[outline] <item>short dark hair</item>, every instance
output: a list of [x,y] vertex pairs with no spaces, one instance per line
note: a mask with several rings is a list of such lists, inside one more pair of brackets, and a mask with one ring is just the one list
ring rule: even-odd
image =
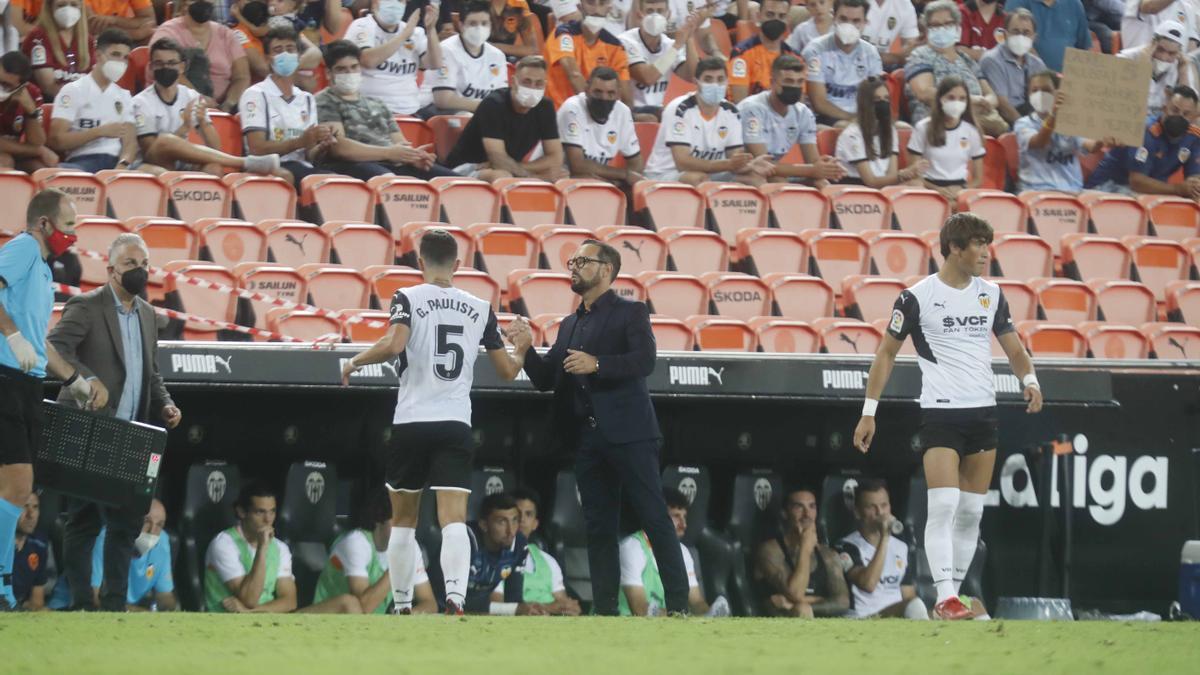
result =
[[618,80],[618,73],[610,67],[605,66],[601,66],[593,69],[588,76],[587,80],[589,83],[594,79],[606,81]]
[[289,25],[276,25],[268,30],[267,34],[261,40],[263,48],[264,54],[269,55],[274,41],[284,40],[299,44],[299,38],[297,33],[293,27]]
[[538,55],[530,55],[522,58],[517,62],[513,72],[526,68],[532,68],[544,70],[548,70],[547,64],[544,58]]
[[30,60],[25,54],[20,51],[11,51],[0,55],[0,64],[6,72],[18,76],[24,82],[28,82],[32,75],[32,68]]
[[242,487],[235,502],[235,506],[243,510],[248,510],[252,505],[253,498],[277,498],[276,492],[270,485],[263,481],[259,480],[252,480]]
[[356,60],[360,59],[361,50],[358,46],[348,40],[342,39],[331,42],[324,47],[323,59],[327,68],[331,69],[336,63],[344,58],[352,57]]
[[461,19],[464,23],[469,15],[477,13],[487,13],[490,19],[491,15],[490,4],[482,0],[470,0],[466,5],[461,14]]
[[835,0],[832,11],[835,15],[837,11],[840,7],[857,8],[855,7],[862,8],[864,12],[864,16],[868,15],[870,11],[870,4],[865,0]]
[[1005,16],[1004,27],[1006,31],[1010,28],[1013,21],[1018,18],[1024,19],[1030,21],[1035,32],[1037,31],[1037,22],[1035,17],[1029,9],[1023,8],[1018,8],[1011,11]]
[[43,217],[49,218],[53,221],[57,221],[64,201],[68,198],[67,194],[55,188],[45,188],[31,198],[26,210],[26,221],[27,227],[32,228],[36,225],[38,220]]
[[152,60],[155,52],[166,51],[174,51],[181,59],[187,61],[183,50],[179,44],[170,38],[160,38],[153,43],[150,48],[150,55]]
[[98,52],[109,46],[116,45],[124,45],[132,49],[134,45],[132,38],[124,31],[116,28],[110,28],[101,32],[96,39],[95,47]]
[[437,267],[444,267],[449,266],[457,259],[458,249],[456,240],[446,229],[436,228],[427,231],[422,235],[419,250],[420,257],[428,264]]
[[771,67],[771,74],[773,77],[784,71],[795,71],[804,72],[806,69],[804,62],[794,55],[788,54],[783,54],[775,59]]
[[787,508],[787,502],[790,496],[798,492],[807,492],[812,494],[815,498],[819,499],[819,493],[813,486],[806,484],[799,484],[788,487],[784,492],[784,497],[782,501],[783,508]]
[[513,510],[518,508],[515,499],[510,493],[500,492],[486,496],[481,503],[479,519],[485,520],[491,516],[494,512],[502,510]]
[[887,490],[887,486],[884,480],[873,478],[864,478],[858,482],[854,497],[854,504],[856,509],[860,507],[864,496],[869,493]]
[[380,485],[372,485],[355,504],[351,511],[350,522],[351,526],[357,529],[371,530],[380,522],[391,519],[392,515],[391,501],[387,489]]
[[1031,82],[1035,79],[1049,79],[1057,90],[1061,84],[1061,77],[1057,72],[1047,69],[1038,72],[1029,77],[1029,81]]
[[988,244],[992,243],[994,236],[994,230],[986,220],[972,213],[962,212],[953,215],[946,220],[940,232],[939,238],[940,250],[943,257],[949,256],[951,252],[951,244],[965,250],[974,240],[981,240]]
[[718,70],[724,72],[726,68],[725,60],[719,57],[705,57],[697,62],[694,73],[694,79],[698,81],[701,76],[706,72],[713,70]]
[[1200,103],[1200,97],[1194,89],[1186,85],[1180,85],[1173,88],[1171,92],[1172,96],[1181,96],[1191,100],[1194,102]]
[[604,263],[610,264],[612,268],[612,272],[610,276],[610,282],[615,280],[620,272],[621,264],[621,257],[616,248],[604,242],[594,239],[588,239],[583,242],[583,245],[594,245],[599,249],[598,258]]
[[688,510],[690,506],[687,496],[677,489],[672,487],[663,487],[662,493],[668,509],[675,509]]
[[269,9],[266,3],[259,0],[252,0],[243,5],[240,11],[242,18],[252,25],[260,26],[266,23],[269,19]]
[[539,494],[531,488],[527,487],[519,487],[509,491],[515,502],[523,501],[529,501],[533,503],[535,512],[540,519],[541,509],[541,502]]

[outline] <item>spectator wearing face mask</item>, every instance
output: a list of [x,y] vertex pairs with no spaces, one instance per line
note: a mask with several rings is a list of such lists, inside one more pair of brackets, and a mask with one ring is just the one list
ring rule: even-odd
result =
[[736,104],[749,95],[758,93],[771,87],[771,64],[782,54],[793,54],[793,49],[783,41],[788,27],[786,22],[790,6],[786,0],[765,0],[761,3],[759,14],[761,20],[758,34],[734,46],[728,65],[729,100]]
[[[1175,87],[1162,115],[1148,124],[1141,147],[1116,147],[1111,149],[1085,183],[1085,189],[1131,195],[1142,194],[1165,194],[1200,200],[1200,128],[1194,125],[1200,113],[1197,92],[1189,87]],[[1170,183],[1170,178],[1181,169],[1186,179],[1183,183]]]
[[979,187],[983,174],[982,159],[986,153],[982,135],[975,125],[966,84],[958,77],[948,76],[942,80],[937,89],[934,107],[930,115],[916,125],[908,144],[909,156],[928,159],[929,164],[923,176],[926,188],[939,192],[953,205],[962,189]]
[[997,46],[997,34],[1002,32],[1005,24],[1005,14],[999,0],[969,0],[961,5],[963,12],[962,30],[959,44],[966,49],[972,58],[978,61],[986,51]]
[[427,6],[410,14],[408,21],[403,21],[405,3],[398,0],[372,0],[372,13],[351,23],[345,36],[362,50],[361,60],[363,71],[361,91],[363,95],[382,100],[394,115],[411,115],[419,109],[418,70],[436,71],[442,67],[441,46],[437,39],[429,39],[429,34],[435,34],[436,11]]
[[211,0],[176,0],[175,18],[165,22],[155,31],[150,41],[151,45],[163,38],[170,38],[183,49],[200,49],[208,59],[213,90],[210,104],[217,104],[223,111],[230,112],[236,109],[240,97],[250,84],[250,71],[244,47],[232,29],[212,20],[214,4]]
[[[588,91],[569,98],[560,108],[557,114],[557,120],[568,167],[573,178],[597,178],[630,187],[642,178],[644,164],[630,109],[618,99],[618,79],[615,71],[605,66],[593,70],[588,80]],[[619,153],[624,159],[625,167],[618,167],[610,165]]]
[[587,79],[593,69],[600,66],[607,66],[616,71],[620,80],[621,100],[631,106],[633,100],[627,56],[621,41],[606,29],[606,17],[613,0],[581,0],[580,9],[584,17],[581,21],[570,22],[560,25],[552,38],[547,40],[545,50],[549,70],[546,94],[558,108],[568,98],[587,89]]
[[42,5],[35,27],[27,34],[20,50],[28,56],[33,68],[35,81],[45,97],[53,98],[64,85],[84,77],[91,69],[95,61],[94,41],[90,37],[86,20],[86,10],[81,0],[46,0]]
[[491,31],[491,16],[487,2],[476,0],[467,5],[461,20],[462,31],[441,41],[442,68],[427,71],[421,90],[421,109],[418,116],[426,119],[435,115],[474,112],[485,97],[493,91],[505,87],[507,80],[507,66],[504,54],[487,41]]
[[1103,143],[1078,137],[1059,134],[1055,130],[1057,112],[1065,100],[1065,95],[1058,91],[1060,79],[1054,71],[1043,71],[1031,77],[1029,84],[1029,99],[1032,112],[1018,120],[1014,126],[1014,132],[1017,138],[1020,162],[1019,173],[1019,190],[1054,191],[1078,193],[1084,189],[1079,156],[1081,152],[1089,153],[1099,149]]
[[1044,0],[1005,0],[1005,10],[1010,13],[1022,8],[1030,11],[1034,16],[1037,24],[1040,28],[1033,48],[1046,64],[1048,68],[1058,72],[1062,72],[1066,48],[1071,47],[1088,51],[1091,47],[1091,40],[1087,17],[1081,0],[1054,0],[1048,3]]
[[677,31],[674,39],[666,35],[668,6],[667,0],[639,0],[642,17],[641,27],[632,28],[618,36],[628,57],[630,74],[633,84],[633,111],[638,121],[658,121],[661,116],[664,96],[672,73],[689,82],[694,82],[694,71],[700,49],[688,46],[700,21],[698,15],[691,15]]
[[[129,580],[127,590],[126,607],[127,611],[174,611],[177,606],[171,566],[171,552],[170,539],[165,532],[166,512],[161,501],[154,499],[144,519],[141,530],[134,542],[134,556],[129,567]],[[93,547],[91,586],[97,605],[104,578],[104,569],[102,552],[107,534],[107,528],[102,528]]]
[[1124,49],[1117,55],[1121,58],[1151,60],[1153,69],[1150,82],[1147,103],[1150,117],[1158,116],[1163,110],[1169,93],[1181,85],[1196,89],[1198,82],[1196,68],[1186,54],[1187,30],[1182,24],[1174,21],[1163,21],[1156,26],[1153,40],[1139,47]]
[[889,90],[883,77],[869,77],[861,83],[858,90],[856,120],[850,123],[838,136],[835,155],[843,166],[845,173],[842,183],[868,186],[876,189],[899,184],[923,185],[921,177],[930,166],[927,160],[917,159],[901,170],[898,165],[899,152],[898,131],[893,120]]
[[131,40],[117,29],[111,29],[101,34],[97,41],[97,61],[88,76],[64,85],[55,98],[47,144],[65,159],[64,167],[90,172],[108,169],[130,169],[138,153],[130,93],[117,84],[127,69]]
[[1124,0],[1124,10],[1121,17],[1120,26],[1121,46],[1125,49],[1142,47],[1154,40],[1159,34],[1157,29],[1166,22],[1176,22],[1193,31],[1197,25],[1197,15],[1195,5],[1187,0]]
[[1036,25],[1034,17],[1028,10],[1020,9],[1008,14],[1005,19],[1006,40],[990,49],[980,59],[980,71],[995,93],[998,112],[1005,121],[1012,125],[1019,118],[1032,112],[1025,95],[1032,75],[1046,70],[1045,63],[1035,54],[1030,52],[1036,35]]
[[795,26],[785,41],[792,50],[797,53],[802,53],[808,44],[820,37],[829,34],[834,28],[832,0],[807,0],[806,5],[809,18]]
[[819,125],[843,127],[855,118],[858,85],[868,77],[883,74],[882,62],[878,53],[870,43],[861,39],[861,31],[866,22],[869,0],[836,0],[834,7],[835,27],[833,34],[818,38],[804,51],[804,60],[808,65],[809,97]]

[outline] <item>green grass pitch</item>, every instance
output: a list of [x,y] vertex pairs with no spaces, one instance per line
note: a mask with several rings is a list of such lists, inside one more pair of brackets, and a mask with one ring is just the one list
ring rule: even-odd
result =
[[721,673],[1007,673],[1200,673],[1200,623],[1172,624],[1093,622],[1063,623],[997,621],[951,623],[898,621],[727,619],[510,618],[421,616],[405,617],[377,616],[342,617],[175,614],[45,614],[0,614],[0,673],[47,674],[157,673],[164,675],[247,673],[257,675],[398,673],[402,672],[447,674],[497,672],[666,674]]

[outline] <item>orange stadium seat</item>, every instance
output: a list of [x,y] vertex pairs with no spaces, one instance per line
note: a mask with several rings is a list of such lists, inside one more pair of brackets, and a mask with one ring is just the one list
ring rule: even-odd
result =
[[[635,122],[635,134],[638,140],[641,153],[644,158],[649,156],[653,149],[660,126],[658,122]],[[672,99],[668,97],[664,97],[664,103],[669,103]],[[688,84],[693,90],[695,85]],[[673,77],[672,80],[677,79]]]
[[142,91],[146,85],[146,73],[149,57],[149,47],[141,44],[130,51],[126,70],[124,74],[116,83],[128,91],[135,93]]
[[556,184],[563,197],[565,208],[565,219],[568,223],[591,230],[610,225],[624,225],[626,220],[626,195],[619,188],[607,182],[587,179],[561,179]]
[[540,264],[539,266],[560,272],[567,272],[567,260],[571,258],[579,247],[584,241],[593,237],[593,233],[586,229],[572,226],[544,224],[532,227],[532,234],[537,239]]
[[636,276],[646,289],[649,306],[652,312],[683,319],[689,316],[708,314],[709,304],[709,292],[707,286],[696,276],[668,272],[642,272]]
[[904,232],[917,234],[927,231],[939,231],[950,214],[950,203],[936,191],[904,186],[890,186],[882,189],[882,194],[890,201],[894,223]]
[[377,213],[373,220],[391,231],[397,242],[402,227],[409,222],[431,222],[441,220],[440,196],[437,190],[427,182],[412,178],[389,176],[380,176],[371,179],[367,184],[376,194]]
[[1145,359],[1149,357],[1150,345],[1148,338],[1135,326],[1094,321],[1081,323],[1076,326],[1086,339],[1089,355],[1095,358],[1119,360],[1136,359]]
[[313,223],[322,223],[334,220],[365,222],[372,222],[375,215],[375,193],[363,181],[346,176],[327,174],[309,175],[301,180],[300,205]]
[[928,246],[934,268],[940,269],[944,262],[944,257],[942,256],[940,244],[940,231],[926,231],[919,235]]
[[617,279],[613,283],[611,288],[618,296],[628,300],[642,302],[646,301],[647,296],[645,287],[632,275],[623,273],[618,275]]
[[835,288],[840,290],[842,279],[850,275],[868,273],[870,261],[868,243],[859,234],[830,230],[809,230],[801,234],[809,248],[810,260],[817,273]]
[[396,116],[395,120],[402,134],[409,144],[415,147],[431,146],[429,149],[432,153],[435,149],[435,133],[426,121],[419,118],[406,116]]
[[1183,240],[1182,244],[1192,257],[1192,267],[1194,275],[1200,279],[1200,237],[1196,237]]
[[108,216],[105,188],[104,183],[91,173],[57,168],[43,168],[34,172],[32,177],[39,190],[47,188],[56,188],[66,193],[73,199],[78,216]]
[[822,349],[826,353],[872,355],[876,353],[882,340],[882,334],[875,326],[853,319],[827,317],[815,320],[812,325],[821,337]]
[[1030,285],[1037,293],[1042,316],[1049,321],[1076,324],[1086,321],[1094,321],[1097,317],[1097,301],[1094,291],[1084,283],[1079,281],[1064,279],[1037,278],[1029,281]]
[[390,309],[392,298],[396,290],[422,284],[424,280],[420,271],[411,267],[387,265],[365,267],[362,273],[370,285],[373,306],[386,311]]
[[757,348],[757,336],[753,329],[744,321],[721,316],[695,315],[687,318],[685,322],[694,332],[696,346],[702,351],[754,352]]
[[[892,119],[897,120],[908,119],[908,114],[907,103],[905,95],[905,81],[903,68],[898,68],[886,76],[886,83],[889,90],[889,96],[892,113]],[[905,144],[901,142],[900,147],[904,148]]]
[[[252,262],[240,264],[233,269],[239,288],[295,303],[302,304],[307,301],[307,292],[305,280],[294,267],[282,265]],[[240,300],[238,304],[244,307],[247,303],[254,314],[254,327],[270,330],[267,319],[268,312],[273,306],[270,302],[255,300]]]
[[220,265],[231,269],[239,263],[254,261],[266,262],[267,244],[266,234],[253,224],[239,220],[224,218],[203,218],[194,222],[193,226],[199,233],[201,251],[204,257]]
[[1054,259],[1051,247],[1043,238],[1030,234],[1004,234],[996,236],[990,248],[993,261],[993,270],[997,269],[1005,278],[1020,279],[1052,276]]
[[1015,133],[1009,132],[1003,134],[996,139],[999,143],[1002,149],[1005,160],[1007,181],[1011,185],[1015,186],[1018,180],[1019,164],[1019,147]]
[[501,288],[499,283],[496,279],[484,272],[471,268],[460,267],[453,276],[453,282],[456,287],[488,302],[492,307],[494,311],[499,309],[501,305]]
[[65,304],[66,303],[55,303],[52,308],[50,319],[48,326],[48,331],[52,331],[61,319]]
[[1200,328],[1178,323],[1147,323],[1139,327],[1151,342],[1151,349],[1154,357],[1163,360],[1193,360],[1200,359]]
[[818,353],[820,348],[820,338],[816,331],[806,322],[769,316],[751,318],[748,323],[756,334],[760,351],[768,353]]
[[165,216],[167,212],[167,202],[168,196],[166,186],[153,175],[140,172],[116,170],[103,170],[95,173],[96,178],[105,184],[106,210],[108,216],[123,219],[140,216]]
[[292,185],[279,177],[236,173],[225,175],[222,180],[230,187],[234,201],[233,210],[235,217],[251,222],[257,222],[270,219],[286,219],[295,218],[296,195]]
[[[724,183],[706,182],[697,187],[704,197],[709,226],[722,236],[729,248],[736,246],[738,231],[745,228],[764,228],[768,225],[769,215],[768,201],[755,187],[734,183]],[[657,229],[661,229],[669,223],[660,223]]]
[[[199,237],[191,227],[181,221],[174,219],[152,218],[131,218],[126,221],[127,226],[142,237],[150,251],[150,260],[153,266],[157,267],[170,260],[197,259],[199,252]],[[161,275],[151,273],[147,287],[148,299],[152,301],[161,300],[165,291]]]
[[682,273],[699,275],[707,272],[728,270],[729,248],[719,234],[711,231],[687,227],[677,228],[660,229],[659,234],[667,244],[671,268]]
[[469,178],[439,177],[431,180],[430,184],[439,191],[441,207],[441,216],[436,219],[451,224],[465,227],[477,223],[489,223],[498,222],[500,215],[500,196],[489,183]]
[[538,241],[529,230],[514,226],[489,223],[481,223],[467,227],[467,232],[474,238],[477,257],[483,264],[478,267],[487,272],[497,279],[507,279],[511,270],[537,268],[539,250]]
[[676,318],[652,314],[650,318],[652,330],[655,336],[657,350],[662,351],[666,350],[673,351],[694,351],[695,336],[691,328],[681,320]]
[[457,115],[434,116],[428,120],[428,124],[434,135],[435,150],[440,162],[444,162],[457,142],[463,131],[471,119],[471,115],[463,114]]
[[805,230],[816,228],[821,229],[829,227],[830,217],[832,207],[828,197],[820,191],[810,187],[783,183],[769,183],[758,188],[768,201],[770,209],[771,219],[776,227],[788,231],[799,233]]
[[240,157],[244,155],[244,140],[239,118],[224,112],[210,109],[208,115],[218,136],[220,144],[220,150],[228,154]]
[[772,228],[748,228],[738,232],[735,254],[738,260],[737,264],[742,270],[757,276],[773,273],[807,273],[809,263],[807,245],[798,233]]
[[736,272],[709,272],[699,275],[700,280],[707,285],[713,306],[719,315],[745,320],[755,316],[768,315],[772,309],[772,301],[770,289],[762,280],[756,277]]
[[0,231],[10,232],[12,237],[23,231],[26,227],[25,214],[29,201],[37,191],[34,181],[24,172],[9,170],[0,170],[0,203],[10,205],[4,209],[0,210]]
[[[232,323],[237,297],[230,292],[191,285],[173,277],[167,277],[165,284],[167,295],[167,306],[197,316]],[[184,260],[167,262],[164,266],[165,271],[224,285],[231,289],[237,286],[237,280],[228,269],[209,262]],[[220,328],[207,323],[189,320],[184,322],[184,339],[215,339]]]
[[192,223],[204,218],[230,218],[232,211],[232,202],[230,189],[219,177],[197,172],[172,171],[161,175],[157,178],[167,189],[167,215]]
[[1158,314],[1158,306],[1153,292],[1142,283],[1126,280],[1110,280],[1096,279],[1086,283],[1096,296],[1100,314],[1104,320],[1113,323],[1136,325],[1156,320]]
[[578,301],[577,297],[570,290],[570,276],[565,273],[533,269],[520,269],[511,271],[507,278],[510,311],[530,317],[536,317],[543,314],[565,315],[574,311]]
[[310,263],[297,268],[297,272],[305,282],[307,298],[304,302],[314,306],[332,310],[349,309],[366,309],[370,307],[370,286],[365,277],[355,269],[348,266],[316,263]]
[[989,189],[969,189],[961,191],[957,198],[957,210],[961,212],[968,211],[987,220],[997,235],[1004,233],[1026,233],[1028,229],[1028,208],[1020,199],[1010,193]]
[[[118,235],[131,231],[125,223],[111,218],[91,216],[77,217],[76,230],[77,240],[74,247],[100,256],[101,257],[78,256],[81,269],[80,285],[85,291],[108,282],[107,261],[108,250],[112,242]],[[167,262],[167,260],[152,260],[152,264],[159,266]]]
[[818,151],[821,156],[834,156],[836,152],[836,144],[842,129],[832,128],[822,128],[817,131],[816,143]]
[[987,135],[984,140],[986,153],[983,159],[983,176],[980,184],[983,189],[1005,190],[1008,182],[1008,161],[1003,146],[998,139]]
[[1158,302],[1162,303],[1166,301],[1166,285],[1171,281],[1186,280],[1190,272],[1191,261],[1188,251],[1179,243],[1173,240],[1131,236],[1122,238],[1123,243],[1131,250],[1138,279],[1153,291]]
[[394,260],[395,254],[391,236],[384,228],[369,222],[337,221],[328,221],[320,226],[331,242],[330,261],[357,269],[362,269],[371,265],[382,265],[391,264]]
[[641,224],[650,229],[659,229],[663,227],[704,227],[705,205],[703,197],[695,187],[681,183],[644,180],[635,184],[633,188],[634,209],[640,219]]
[[881,192],[872,188],[857,186],[834,185],[825,188],[823,192],[830,198],[833,215],[830,223],[843,230],[856,233],[871,230],[891,229],[892,223],[891,204]]
[[296,267],[309,263],[329,263],[330,243],[328,235],[318,226],[307,222],[285,219],[268,219],[257,222],[257,226],[266,234],[268,249],[269,262]]
[[546,346],[553,346],[557,339],[559,329],[566,316],[561,314],[541,314],[530,319],[531,326],[536,326],[536,333],[540,334]]
[[1094,279],[1128,279],[1130,276],[1132,257],[1130,252],[1120,240],[1112,237],[1075,233],[1064,236],[1061,243],[1062,260],[1065,272],[1075,278],[1083,280]]
[[806,321],[811,321],[818,318],[833,316],[835,308],[835,294],[830,284],[822,278],[800,274],[777,274],[766,274],[762,279],[771,290],[776,313],[785,318]]
[[1025,321],[1017,323],[1016,328],[1030,354],[1035,357],[1082,358],[1086,357],[1087,341],[1083,334],[1073,325],[1043,321]]
[[1179,321],[1193,326],[1200,327],[1200,282],[1194,281],[1175,281],[1169,283],[1166,288],[1167,299],[1166,308],[1169,318],[1174,321]]
[[[519,315],[506,312],[498,312],[496,315],[498,328],[503,332],[517,319]],[[535,324],[529,323],[532,334],[532,344],[536,346],[544,344],[540,329]]]
[[563,223],[565,218],[565,204],[562,195],[554,184],[535,179],[517,178],[508,178],[495,181],[492,186],[499,192],[502,206],[502,219],[519,227],[530,229],[537,225],[544,224]]
[[1077,197],[1087,208],[1092,229],[1100,235],[1108,237],[1120,237],[1130,235],[1147,235],[1149,219],[1147,208],[1136,199],[1128,196],[1096,192],[1084,192]]
[[868,243],[872,272],[880,275],[901,278],[916,275],[926,275],[930,273],[931,252],[928,245],[919,235],[891,230],[880,230],[861,233]]
[[439,222],[413,221],[405,224],[394,232],[397,239],[396,257],[412,267],[416,267],[420,242],[425,232],[431,229],[441,229],[453,236],[457,244],[458,259],[460,266],[475,267],[475,242],[473,236],[463,228],[446,225]]
[[1008,304],[1011,317],[1014,322],[1037,319],[1037,312],[1038,302],[1036,293],[1029,284],[1022,280],[1012,279],[994,278],[989,280],[999,285]]
[[1147,208],[1156,237],[1182,241],[1188,238],[1200,236],[1200,206],[1194,200],[1164,195],[1141,195],[1138,200]]
[[[680,96],[696,91],[696,85],[683,79],[673,72],[668,81],[668,85],[663,98],[664,104],[672,101]],[[654,138],[652,135],[649,140],[650,144],[642,145],[642,151],[643,155],[648,155],[650,151]]]
[[607,226],[598,228],[595,232],[598,238],[617,249],[622,258],[622,271],[636,276],[642,272],[666,270],[667,266],[668,249],[666,243],[658,233],[638,227]]
[[342,325],[337,319],[305,310],[278,308],[274,308],[268,311],[267,320],[268,330],[292,337],[307,341],[311,341],[332,336],[340,337],[342,333]]
[[863,275],[853,275],[842,279],[842,295],[847,315],[853,315],[869,323],[890,317],[897,298],[906,287],[902,281],[894,278]]
[[[901,342],[901,345],[897,353],[901,355],[912,356],[918,356],[912,339],[906,339]],[[879,331],[881,335],[886,334],[891,321],[890,317],[888,318],[878,318],[869,323]],[[994,349],[999,347],[994,337],[992,339]]]
[[354,343],[375,343],[386,334],[390,315],[388,311],[355,309],[341,309],[343,332],[345,339]]
[[1064,235],[1087,232],[1088,214],[1085,206],[1074,196],[1058,192],[1049,192],[1027,191],[1018,197],[1028,206],[1032,231],[1042,237],[1050,246],[1055,256],[1061,255],[1060,244]]

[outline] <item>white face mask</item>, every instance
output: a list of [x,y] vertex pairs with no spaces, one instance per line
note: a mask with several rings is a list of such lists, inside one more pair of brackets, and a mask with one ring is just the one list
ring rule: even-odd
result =
[[9,4],[9,0],[0,0],[0,14],[2,14],[7,8]]
[[464,41],[471,47],[477,47],[481,45],[490,37],[491,31],[490,25],[475,25],[466,27],[462,33]]
[[957,119],[962,117],[966,110],[967,102],[960,100],[942,100],[942,107],[943,111],[948,118]]
[[1021,57],[1029,53],[1033,45],[1033,41],[1031,37],[1023,35],[1013,35],[1006,38],[1005,44],[1010,51],[1016,56]]
[[403,18],[404,12],[406,8],[406,3],[393,0],[382,0],[379,5],[378,19],[385,25],[397,25]]
[[643,18],[642,25],[642,29],[649,35],[656,37],[660,35],[665,31],[668,22],[666,16],[659,14],[648,14]]
[[142,557],[155,547],[159,540],[161,535],[142,531],[134,542],[134,546],[137,552],[137,557]]
[[128,64],[123,61],[107,60],[102,66],[102,72],[109,81],[115,83],[125,74]]
[[928,43],[936,49],[946,49],[956,44],[961,34],[959,26],[954,25],[952,26],[941,26],[934,28],[928,30]]
[[1153,62],[1153,71],[1155,76],[1160,76],[1166,73],[1174,62],[1166,61],[1162,61],[1155,59]]
[[1029,101],[1032,108],[1040,114],[1045,115],[1049,113],[1053,109],[1054,101],[1054,93],[1043,91],[1033,92],[1029,97]]
[[847,46],[856,44],[861,39],[861,30],[856,26],[849,23],[838,23],[835,28],[838,41],[843,45]]
[[10,89],[6,86],[0,85],[0,102],[6,101],[11,97],[15,90]]
[[594,34],[598,32],[605,27],[607,20],[605,16],[588,16],[583,19],[582,24],[585,29]]
[[515,88],[514,99],[519,106],[526,108],[532,108],[539,104],[542,100],[544,95],[544,89],[539,89],[529,88],[518,85]]
[[70,6],[65,6],[54,10],[53,15],[56,23],[61,29],[68,30],[72,28],[79,20],[81,16],[81,11],[78,7]]
[[356,94],[359,90],[361,85],[362,77],[361,73],[355,72],[350,73],[345,73],[335,74],[333,78],[333,86],[336,93],[344,95],[351,95]]

